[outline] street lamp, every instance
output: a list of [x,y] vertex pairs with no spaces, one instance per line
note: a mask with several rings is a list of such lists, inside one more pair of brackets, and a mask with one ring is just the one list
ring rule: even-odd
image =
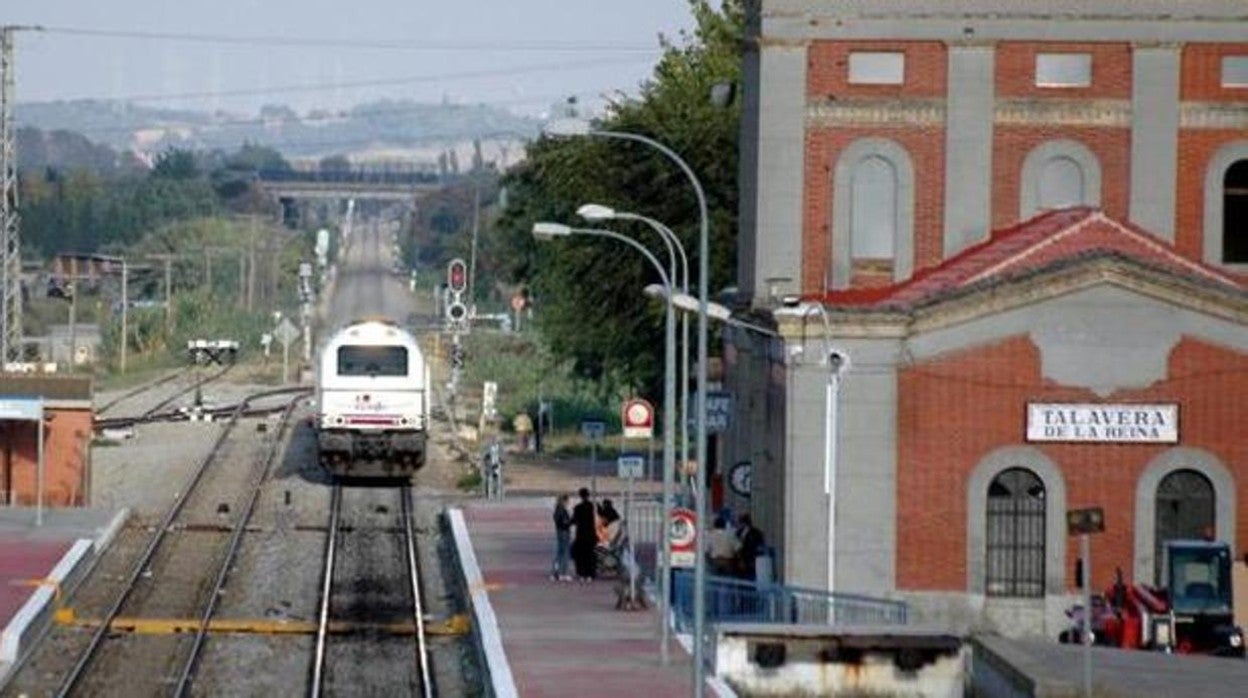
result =
[[[674,311],[672,304],[668,301],[665,314],[665,366],[664,389],[664,507],[659,530],[666,532],[670,497],[670,473],[674,472],[675,372],[675,334]],[[631,238],[609,230],[573,228],[562,224],[538,221],[532,228],[532,233],[536,239],[547,240],[574,235],[583,235],[608,238],[620,241],[641,252],[652,264],[663,282],[660,287],[665,295],[671,296],[671,278],[663,269],[657,258],[642,244]],[[660,561],[660,614],[665,628],[669,601],[666,587],[668,583],[670,564],[670,536],[665,534]]]
[[806,321],[814,313],[819,314],[823,330],[823,356],[828,370],[825,391],[824,489],[827,497],[826,551],[827,557],[826,569],[827,587],[829,593],[835,592],[837,495],[836,484],[838,477],[839,404],[841,372],[849,366],[848,354],[832,346],[830,322],[824,304],[817,302],[803,305],[798,296],[786,296],[781,302],[800,317],[802,325],[802,349],[804,354],[806,335]]
[[[589,203],[578,208],[578,215],[590,221],[615,220],[639,221],[644,223],[661,236],[668,250],[670,274],[675,286],[676,279],[680,277],[679,289],[682,294],[688,294],[690,280],[688,258],[683,244],[672,230],[657,220],[637,214],[618,211],[612,208],[598,204]],[[689,337],[688,315],[682,314],[680,319],[681,329],[681,360],[680,403],[681,462],[686,463],[689,458]],[[681,262],[682,275],[677,278],[675,266],[677,252]]]
[[[696,435],[695,460],[699,465],[699,473],[695,481],[695,520],[700,528],[705,529],[707,508],[704,493],[707,440],[706,407],[708,346],[707,335],[707,311],[709,278],[709,221],[707,201],[702,185],[690,166],[674,150],[651,138],[633,133],[594,129],[589,122],[578,118],[566,118],[553,121],[543,131],[550,136],[584,136],[623,140],[641,143],[659,151],[679,167],[689,180],[694,190],[699,208],[698,287],[699,309],[697,332],[697,393],[695,411],[697,426]],[[694,594],[694,624],[693,691],[695,698],[701,698],[705,695],[704,678],[704,649],[705,591],[706,561],[700,551],[695,557]],[[661,654],[665,664],[668,659],[668,622],[665,616],[662,620]],[[664,518],[668,517],[671,506],[670,489],[664,495]],[[664,474],[665,484],[673,478],[674,473],[668,472]],[[725,95],[717,95],[716,104],[722,105]]]

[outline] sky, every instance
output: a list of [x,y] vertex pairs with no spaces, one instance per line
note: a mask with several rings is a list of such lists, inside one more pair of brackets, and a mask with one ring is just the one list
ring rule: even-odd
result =
[[494,104],[522,114],[539,115],[570,94],[593,103],[594,97],[622,90],[633,93],[659,57],[659,35],[674,36],[692,23],[687,0],[458,0],[445,2],[425,0],[3,0],[0,24],[41,24],[46,30],[17,35],[17,93],[21,102],[84,98],[128,99],[147,106],[252,113],[262,104],[286,104],[302,112],[319,108],[334,110],[381,98]]

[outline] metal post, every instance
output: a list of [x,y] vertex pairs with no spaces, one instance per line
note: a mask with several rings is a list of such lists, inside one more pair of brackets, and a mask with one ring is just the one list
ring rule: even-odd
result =
[[68,365],[70,370],[73,371],[76,365],[76,350],[77,346],[76,337],[77,302],[77,279],[78,275],[77,270],[77,261],[76,257],[71,257],[70,262],[70,292],[71,290],[69,313],[69,356]]
[[290,342],[288,341],[283,341],[283,354],[282,377],[283,386],[288,383],[289,357]]
[[1080,543],[1082,563],[1084,619],[1082,631],[1083,649],[1083,693],[1086,698],[1092,698],[1092,673],[1091,648],[1093,635],[1091,595],[1090,533],[1080,533]]
[[172,315],[173,311],[171,289],[172,280],[171,265],[172,259],[169,255],[164,257],[165,273],[165,317],[166,333],[170,332],[172,328]]
[[18,195],[16,141],[16,130],[13,117],[15,100],[14,51],[15,31],[32,27],[0,26],[0,368],[6,362],[23,359],[22,342],[22,308],[20,239],[18,227]]
[[[595,499],[597,496],[596,477],[597,471],[597,458],[596,439],[591,439],[591,459],[590,463],[591,485],[591,494]],[[539,401],[539,424],[541,419],[541,404]]]
[[126,369],[127,350],[128,340],[128,264],[124,258],[122,261],[121,294],[121,323],[120,356],[119,367],[121,373],[125,373]]
[[[837,471],[838,421],[839,376],[835,371],[830,369],[825,389],[825,417],[827,421],[825,428],[825,494],[827,498],[827,587],[829,594],[835,593],[836,553]],[[835,622],[834,616],[830,621]]]
[[37,441],[36,506],[36,526],[42,527],[43,520],[44,488],[45,462],[45,437],[44,410],[41,402],[38,416],[37,425],[38,432]]
[[481,206],[480,197],[480,182],[479,173],[474,173],[474,209],[472,234],[470,246],[470,257],[468,269],[467,286],[468,303],[469,307],[475,306],[475,269],[477,253],[477,247],[480,228],[480,210]]

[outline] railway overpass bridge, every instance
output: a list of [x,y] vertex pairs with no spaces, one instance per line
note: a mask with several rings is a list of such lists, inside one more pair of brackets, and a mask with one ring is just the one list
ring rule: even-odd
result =
[[353,170],[330,171],[274,171],[262,170],[257,173],[257,179],[262,189],[279,200],[285,202],[337,200],[354,199],[358,201],[413,202],[424,194],[440,188],[443,184],[436,174],[416,171],[400,172]]

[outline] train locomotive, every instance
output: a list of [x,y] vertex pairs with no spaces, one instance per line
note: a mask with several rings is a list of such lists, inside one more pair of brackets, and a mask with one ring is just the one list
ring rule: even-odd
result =
[[395,323],[384,319],[365,319],[346,326],[335,333],[322,348],[317,376],[317,437],[320,464],[336,478],[366,479],[394,479],[408,477],[423,466],[426,460],[431,392],[429,368],[414,337]]

